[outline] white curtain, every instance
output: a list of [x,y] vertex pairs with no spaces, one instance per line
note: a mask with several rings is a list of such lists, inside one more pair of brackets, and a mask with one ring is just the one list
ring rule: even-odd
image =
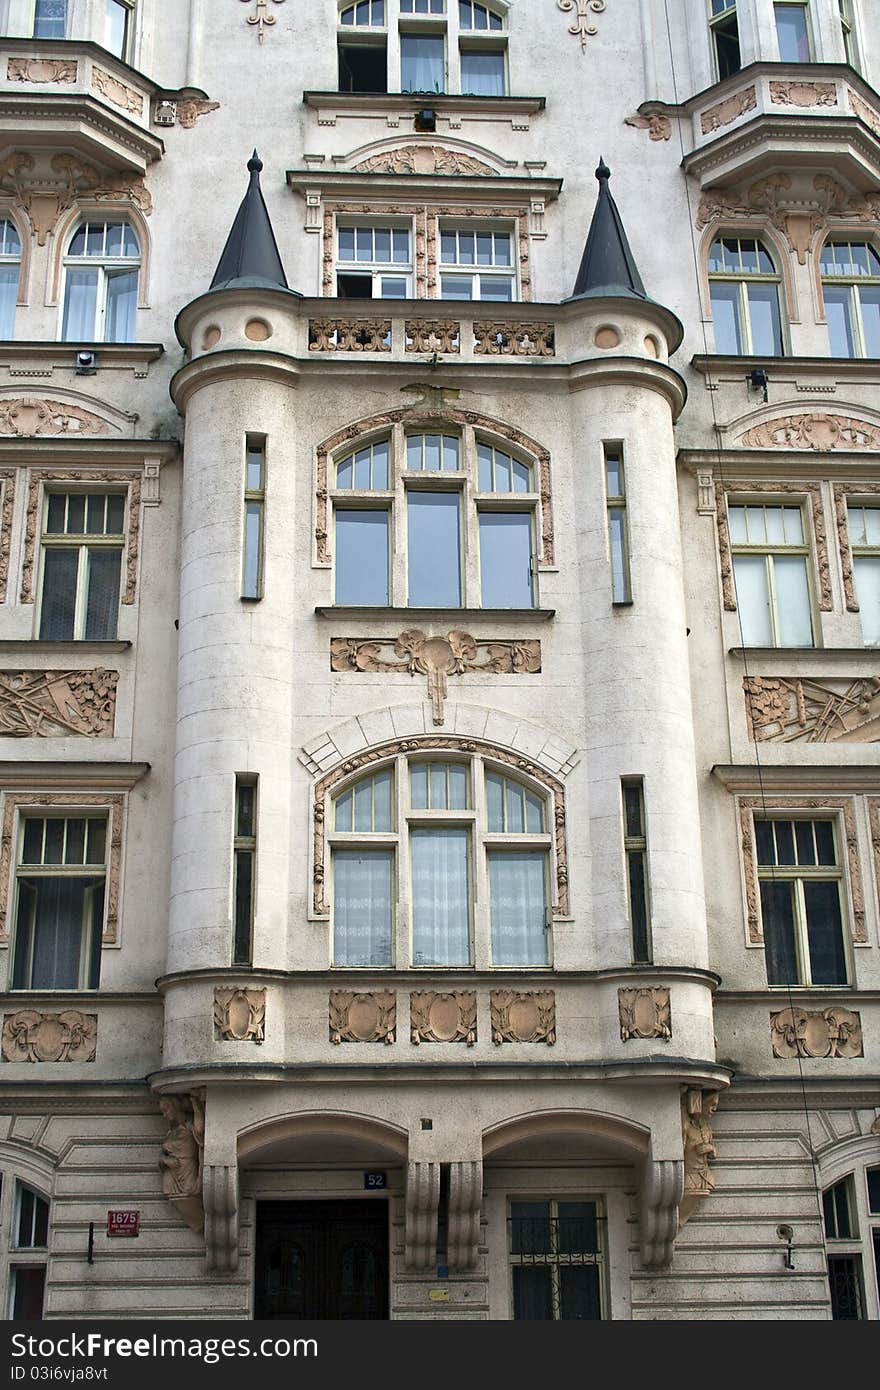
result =
[[465,829],[412,830],[411,845],[413,897],[413,962],[417,965],[465,965],[470,963],[470,943],[468,889],[468,846],[469,832]]
[[90,269],[68,269],[66,277],[63,327],[63,337],[65,341],[91,342],[95,340],[96,327],[95,326],[98,271]]
[[539,852],[489,852],[489,871],[492,937],[492,959],[494,965],[543,965],[548,963],[546,921],[546,855]]
[[334,965],[388,967],[392,962],[391,937],[392,907],[392,852],[388,851],[337,850],[334,854]]

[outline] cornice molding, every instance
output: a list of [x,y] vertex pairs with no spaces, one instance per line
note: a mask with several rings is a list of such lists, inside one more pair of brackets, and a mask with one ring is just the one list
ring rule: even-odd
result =
[[16,759],[0,759],[0,784],[4,792],[25,790],[40,792],[63,791],[129,791],[150,772],[151,763],[95,762],[26,762]]
[[833,765],[781,765],[763,764],[714,764],[710,770],[711,774],[726,790],[738,793],[785,792],[807,796],[817,792],[832,792],[837,795],[868,793],[880,793],[880,764],[845,765],[837,763]]

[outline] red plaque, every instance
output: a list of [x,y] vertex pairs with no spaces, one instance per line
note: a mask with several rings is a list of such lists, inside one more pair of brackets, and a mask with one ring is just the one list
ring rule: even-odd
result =
[[107,1237],[135,1237],[139,1235],[139,1210],[108,1210],[107,1217]]

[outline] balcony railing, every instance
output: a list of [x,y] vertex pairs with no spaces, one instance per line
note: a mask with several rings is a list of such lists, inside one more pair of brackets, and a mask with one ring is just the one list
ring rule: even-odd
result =
[[500,318],[462,318],[354,317],[335,315],[324,317],[310,317],[308,323],[309,351],[317,353],[385,353],[455,355],[466,357],[494,357],[548,358],[555,356],[555,328],[553,322]]

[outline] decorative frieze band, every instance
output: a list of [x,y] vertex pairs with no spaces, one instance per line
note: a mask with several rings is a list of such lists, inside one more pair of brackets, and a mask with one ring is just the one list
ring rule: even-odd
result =
[[265,1030],[266,990],[238,988],[215,988],[213,1012],[215,1041],[251,1041],[260,1045],[264,1040]]
[[868,422],[835,414],[819,413],[779,417],[765,422],[746,431],[737,441],[743,447],[760,449],[777,448],[822,452],[838,449],[849,451],[880,450],[880,429]]
[[509,990],[492,990],[490,996],[492,1041],[499,1046],[505,1043],[544,1043],[551,1046],[556,1042],[555,992],[551,990],[534,992],[520,992]]
[[807,1010],[796,1007],[769,1014],[773,1057],[778,1059],[811,1058],[854,1058],[864,1056],[860,1013],[838,1006],[822,1010]]
[[755,945],[763,944],[759,903],[758,870],[754,836],[754,820],[755,812],[784,810],[793,813],[804,811],[835,811],[840,813],[845,841],[853,919],[852,939],[857,944],[867,944],[866,917],[853,802],[850,798],[802,797],[743,797],[739,799],[739,807],[749,943]]
[[113,736],[118,676],[117,671],[99,670],[56,670],[0,671],[0,737],[53,737],[80,736],[104,738]]
[[[477,995],[473,990],[447,992],[415,991],[410,994],[410,1041],[417,1046],[427,1043],[461,1043],[471,1048],[477,1041]],[[356,1042],[393,1044],[396,1040],[397,1000],[396,991],[375,991],[361,992],[337,990],[330,992],[328,1004],[329,1039],[331,1043]],[[556,1044],[555,992],[551,990],[522,992],[499,988],[490,992],[491,1034],[495,1045],[512,1042]]]
[[102,939],[102,945],[117,945],[119,934],[119,899],[122,853],[122,824],[125,798],[123,794],[61,793],[35,794],[6,792],[4,798],[2,833],[0,837],[0,945],[8,945],[10,930],[8,898],[12,865],[17,811],[26,810],[53,812],[106,810],[108,817],[106,896],[106,915]]
[[714,222],[729,223],[740,221],[755,223],[766,219],[785,236],[792,251],[802,266],[806,264],[813,241],[834,219],[875,225],[880,215],[880,194],[874,192],[853,194],[828,175],[814,175],[811,188],[804,187],[802,178],[795,181],[787,174],[775,172],[745,187],[707,190],[700,199],[696,220],[698,230]]
[[626,1042],[633,1038],[640,1039],[651,1039],[658,1038],[668,1041],[672,1036],[670,993],[667,987],[645,987],[618,990],[618,1004],[621,1041]]
[[753,85],[734,94],[703,112],[701,116],[701,131],[705,135],[728,125],[757,106],[756,87]]
[[55,483],[96,485],[101,484],[125,485],[127,489],[128,509],[125,573],[122,603],[129,606],[135,602],[138,567],[140,521],[141,479],[139,475],[118,471],[52,470],[30,469],[25,533],[25,547],[20,598],[22,603],[34,603],[34,580],[41,512],[42,489],[47,484]]
[[477,1006],[476,993],[472,991],[459,991],[448,993],[428,991],[410,994],[410,1014],[411,1042],[416,1045],[423,1043],[462,1042],[471,1047],[477,1042]]
[[716,479],[716,513],[723,598],[725,610],[734,612],[737,608],[727,510],[728,501],[731,496],[756,494],[799,495],[808,497],[815,544],[815,560],[819,582],[819,607],[821,611],[831,611],[833,606],[827,541],[823,511],[820,482],[808,479],[802,480],[781,479],[777,481]]
[[361,993],[349,991],[331,991],[329,998],[329,1033],[331,1043],[359,1042],[393,1044],[396,1039],[396,993],[392,991]]
[[9,1063],[89,1063],[95,1061],[97,1040],[97,1015],[71,1010],[55,1013],[46,1013],[33,1010],[23,1010],[16,1013],[4,1015],[2,1034],[2,1061]]
[[823,678],[822,682],[803,678],[765,677],[746,677],[743,682],[748,737],[755,742],[858,742],[871,743],[880,741],[880,675],[864,678]]

